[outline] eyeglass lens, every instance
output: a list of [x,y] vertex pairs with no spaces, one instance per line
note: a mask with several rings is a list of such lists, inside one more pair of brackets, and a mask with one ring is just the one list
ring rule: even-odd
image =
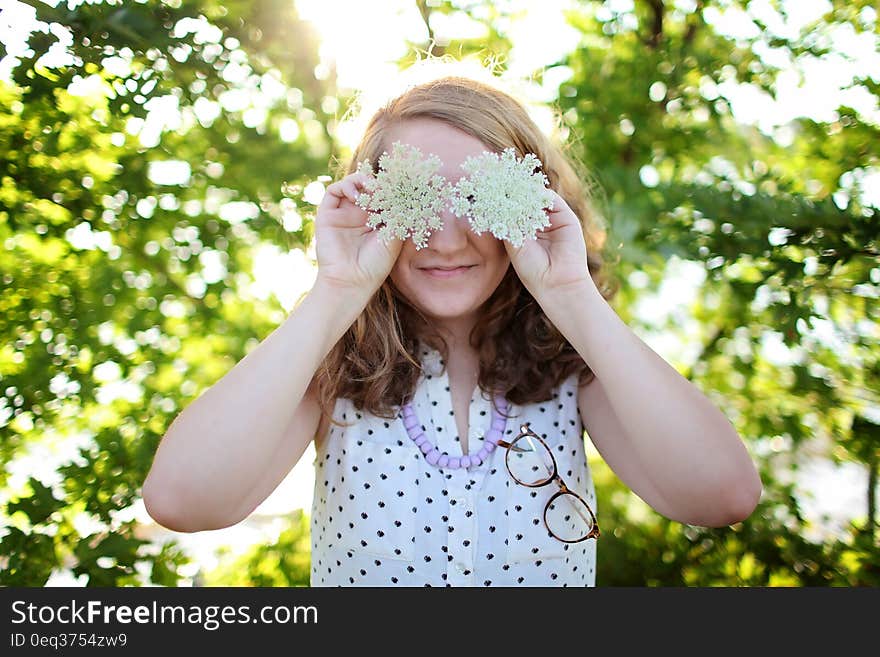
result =
[[528,434],[524,434],[514,441],[507,454],[507,464],[512,476],[521,483],[530,486],[535,486],[547,482],[554,474],[554,464],[552,456],[540,441]]
[[577,497],[569,493],[565,493],[555,498],[548,506],[545,515],[545,519],[549,530],[558,538],[564,541],[576,541],[590,534],[593,530],[593,518],[585,504]]

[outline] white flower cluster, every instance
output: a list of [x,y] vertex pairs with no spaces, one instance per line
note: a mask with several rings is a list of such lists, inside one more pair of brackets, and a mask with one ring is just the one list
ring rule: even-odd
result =
[[448,182],[437,173],[442,164],[436,156],[423,158],[418,148],[394,142],[390,156],[386,151],[378,160],[379,170],[374,177],[372,168],[367,159],[359,164],[356,172],[370,175],[364,190],[358,197],[357,204],[371,214],[367,224],[373,228],[379,228],[379,237],[386,241],[395,237],[402,240],[411,235],[418,250],[425,246],[431,231],[442,228],[441,214],[448,201]]
[[379,229],[379,236],[386,241],[392,237],[403,239],[411,236],[418,250],[425,246],[432,231],[442,229],[441,213],[447,205],[455,216],[468,219],[474,232],[479,235],[488,230],[499,239],[506,239],[519,248],[526,238],[536,239],[536,231],[551,224],[544,210],[552,208],[554,199],[547,177],[540,170],[542,163],[533,153],[517,160],[514,148],[505,149],[501,154],[486,152],[479,156],[467,158],[461,166],[467,175],[453,185],[437,173],[442,164],[434,154],[425,159],[417,147],[394,142],[391,154],[385,153],[378,159],[379,171],[374,176],[369,161],[360,162],[356,171],[371,176],[357,200],[359,206],[371,213],[368,226]]
[[500,154],[488,152],[476,157],[468,157],[461,167],[469,175],[459,181],[452,202],[452,212],[458,217],[467,217],[475,233],[479,235],[488,230],[498,238],[507,240],[519,248],[525,239],[536,239],[536,231],[551,224],[545,210],[553,207],[554,194],[547,186],[550,182],[540,170],[543,163],[531,152],[518,161],[514,148],[507,148]]

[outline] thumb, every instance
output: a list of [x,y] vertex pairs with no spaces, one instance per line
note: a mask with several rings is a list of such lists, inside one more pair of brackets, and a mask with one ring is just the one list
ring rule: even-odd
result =
[[503,239],[502,242],[507,253],[510,258],[514,259],[518,257],[523,248],[524,244],[519,246],[516,246],[507,239]]

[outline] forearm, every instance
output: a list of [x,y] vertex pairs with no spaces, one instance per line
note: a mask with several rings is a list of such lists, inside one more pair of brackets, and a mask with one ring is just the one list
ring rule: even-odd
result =
[[[171,424],[161,442],[143,489],[145,502],[166,508],[185,509],[188,521],[214,523],[217,517],[237,508],[242,499],[266,471],[317,368],[330,350],[353,322],[366,303],[366,299],[343,295],[318,283],[283,323],[218,381],[184,409]],[[314,437],[304,432],[296,438],[306,444]]]
[[724,518],[725,507],[732,516],[760,495],[760,480],[743,442],[724,414],[697,388],[640,339],[618,316],[593,286],[586,286],[580,290],[560,295],[548,303],[545,312],[590,367],[600,382],[624,434],[620,436],[602,436],[606,449],[615,449],[617,456],[635,461],[661,499],[657,502],[677,518]]

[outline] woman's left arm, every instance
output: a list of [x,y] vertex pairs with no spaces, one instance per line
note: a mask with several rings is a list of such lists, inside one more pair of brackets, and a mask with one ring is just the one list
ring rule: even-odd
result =
[[745,519],[756,507],[763,489],[760,478],[740,436],[720,410],[707,397],[634,334],[595,289],[586,289],[578,296],[573,291],[547,302],[545,312],[594,372],[597,379],[580,389],[578,399],[583,423],[601,456],[629,487],[664,516],[683,523],[708,526],[725,526]]
[[761,479],[744,444],[729,420],[706,396],[631,331],[600,294],[588,272],[586,250],[580,222],[559,196],[550,214],[551,225],[518,248],[504,242],[515,270],[545,313],[594,372],[597,379],[579,390],[579,404],[583,422],[602,457],[628,487],[664,516],[683,523],[707,526],[724,526],[743,520],[755,509],[762,491]]

